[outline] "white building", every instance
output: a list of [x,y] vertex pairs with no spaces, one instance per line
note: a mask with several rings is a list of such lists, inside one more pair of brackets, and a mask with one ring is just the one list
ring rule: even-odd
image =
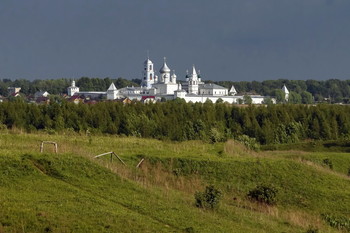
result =
[[154,92],[154,94],[159,95],[174,95],[174,91],[178,90],[177,77],[174,71],[173,71],[172,75],[170,69],[166,63],[166,58],[164,58],[164,62],[163,65],[159,71],[160,75],[158,81],[151,86],[156,89]]
[[74,79],[73,80],[70,87],[67,88],[68,96],[73,96],[74,94],[79,92],[79,87],[76,87]]
[[101,98],[105,98],[108,100],[113,100],[119,98],[119,92],[115,86],[114,83],[111,84],[107,91],[79,91],[79,87],[76,87],[75,82],[74,80],[73,80],[70,86],[67,88],[68,96],[82,96],[87,97],[93,99]]
[[118,98],[119,91],[118,91],[113,82],[112,82],[110,86],[107,90],[106,95],[107,93],[107,100],[113,100]]
[[155,83],[157,77],[155,77],[154,68],[152,61],[149,59],[147,59],[144,63],[143,77],[141,85],[143,87],[150,88],[153,86],[151,85]]
[[[161,99],[170,100],[178,98],[184,99],[187,102],[199,102],[203,103],[209,100],[215,103],[219,100],[233,104],[239,103],[239,99],[243,100],[244,96],[236,96],[237,92],[233,85],[229,91],[227,88],[214,84],[210,83],[205,84],[202,80],[199,71],[197,72],[194,64],[190,75],[187,71],[186,81],[181,83],[177,83],[177,77],[174,70],[172,73],[171,70],[168,66],[165,58],[162,66],[159,71],[159,78],[156,74],[153,62],[148,57],[144,63],[142,74],[142,81],[140,87],[126,87],[118,90],[113,83],[110,86],[106,92],[79,92],[79,88],[75,86],[75,81],[73,80],[72,85],[67,90],[69,96],[78,95],[105,95],[108,100],[112,100],[122,98],[128,98],[131,100],[143,101],[147,99],[151,99],[159,102]],[[256,95],[251,95],[253,105],[254,104],[263,104],[267,97]],[[275,103],[274,99],[271,100]]]
[[14,95],[20,92],[21,88],[22,87],[8,87],[8,95]]
[[225,89],[227,88],[214,84],[210,83],[208,84],[204,84],[200,85],[199,94],[200,95],[207,95],[220,96],[224,96],[228,95],[228,89]]
[[234,86],[232,84],[232,86],[229,92],[230,93],[228,94],[233,96],[237,94],[237,92]]

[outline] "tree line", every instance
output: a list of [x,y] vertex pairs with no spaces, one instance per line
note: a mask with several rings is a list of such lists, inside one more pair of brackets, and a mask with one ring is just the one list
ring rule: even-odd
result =
[[214,83],[229,88],[234,85],[237,91],[241,93],[247,93],[260,94],[266,96],[273,96],[277,98],[278,102],[283,102],[283,92],[282,94],[281,89],[285,84],[290,92],[290,102],[295,103],[310,103],[315,101],[317,102],[342,103],[350,103],[350,80],[346,80],[332,79],[322,81],[316,80],[294,80],[280,79],[278,80],[268,80],[260,82],[256,81],[249,82],[245,81],[238,82],[228,81],[219,81]]
[[189,140],[202,140],[212,142],[224,141],[230,138],[237,138],[244,135],[255,139],[262,144],[292,143],[307,139],[324,140],[334,140],[342,138],[349,138],[350,132],[350,106],[321,104],[316,106],[283,104],[279,105],[257,106],[240,107],[223,103],[214,104],[210,102],[202,103],[186,103],[180,99],[162,103],[146,104],[135,102],[126,105],[116,102],[101,102],[93,105],[83,104],[74,104],[69,102],[53,103],[46,105],[29,104],[22,101],[0,103],[0,128],[18,128],[30,132],[38,130],[45,130],[51,132],[58,132],[68,130],[84,133],[102,133],[114,135],[122,135],[180,141]]
[[[286,85],[290,92],[289,103],[300,103],[309,104],[315,102],[344,103],[350,103],[350,80],[344,80],[332,79],[323,81],[311,80],[294,80],[280,79],[278,80],[268,80],[260,82],[256,81],[249,82],[245,81],[238,82],[230,81],[205,81],[208,83],[215,83],[230,89],[233,84],[239,93],[240,94],[244,95],[248,93],[276,97],[278,103],[284,103],[284,95],[281,89],[283,85]],[[13,81],[9,79],[4,79],[0,80],[0,95],[7,96],[7,87],[21,87],[21,93],[27,95],[31,95],[40,90],[43,91],[47,91],[51,94],[61,94],[67,92],[67,87],[71,85],[72,79],[60,78],[62,79],[42,80],[35,80],[31,81],[23,79],[18,79]],[[80,89],[82,91],[106,91],[111,83],[114,82],[117,88],[122,88],[128,86],[139,86],[142,80],[138,79],[134,79],[130,80],[122,78],[113,79],[109,78],[96,78],[82,77],[76,80],[76,84]]]
[[[72,79],[60,78],[62,79],[40,80],[34,80],[32,81],[24,79],[17,79],[13,81],[9,79],[4,79],[0,80],[0,95],[4,96],[8,96],[8,87],[22,87],[20,92],[26,95],[32,95],[38,91],[46,91],[52,94],[56,95],[60,94],[67,93],[67,87],[71,86]],[[122,88],[128,86],[139,86],[140,80],[129,80],[122,78],[113,79],[109,78],[96,78],[82,77],[76,80],[76,84],[80,89],[82,91],[106,91],[113,81],[117,88]]]

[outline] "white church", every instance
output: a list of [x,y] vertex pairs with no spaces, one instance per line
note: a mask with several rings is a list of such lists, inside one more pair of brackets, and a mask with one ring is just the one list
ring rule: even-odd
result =
[[[128,87],[117,89],[113,83],[110,86],[106,92],[80,92],[78,86],[77,88],[73,79],[71,86],[67,88],[68,96],[79,95],[89,96],[93,98],[104,96],[108,100],[113,100],[121,98],[128,98],[132,100],[143,100],[147,98],[151,98],[155,101],[159,101],[162,99],[170,100],[178,98],[184,99],[187,102],[198,102],[203,103],[209,100],[214,103],[220,99],[224,102],[235,104],[241,102],[240,99],[243,100],[243,96],[237,96],[237,92],[233,85],[229,91],[227,88],[211,83],[204,84],[199,73],[193,65],[192,71],[187,73],[185,82],[178,83],[175,71],[171,72],[171,70],[168,66],[165,58],[162,66],[159,71],[159,76],[156,74],[153,62],[149,58],[144,62],[142,82],[140,87]],[[270,97],[266,97],[259,95],[250,95],[253,104],[263,104],[265,100]],[[271,99],[272,100],[275,104],[275,99]]]

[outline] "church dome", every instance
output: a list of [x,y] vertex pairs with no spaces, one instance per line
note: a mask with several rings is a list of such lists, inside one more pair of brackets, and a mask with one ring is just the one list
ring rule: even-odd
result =
[[160,70],[160,73],[169,73],[171,70],[170,69],[165,62],[164,63]]
[[171,70],[170,69],[167,65],[166,62],[166,58],[164,58],[164,62],[162,67],[161,68],[159,72],[162,73],[170,73]]
[[153,64],[153,63],[149,58],[145,60],[144,64]]

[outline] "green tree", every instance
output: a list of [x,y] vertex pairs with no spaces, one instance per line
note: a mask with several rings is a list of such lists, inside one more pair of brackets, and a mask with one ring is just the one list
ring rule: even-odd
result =
[[250,104],[248,105],[252,104],[252,100],[251,96],[247,95],[244,95],[243,98],[244,104]]
[[292,90],[289,94],[288,103],[297,104],[301,104],[302,100],[301,95],[300,95],[297,93],[293,91]]
[[276,98],[277,103],[284,103],[285,101],[285,96],[284,92],[280,89],[276,89],[274,92],[274,94]]
[[313,97],[311,93],[306,91],[302,91],[300,95],[301,95],[301,100],[303,104],[312,104],[313,102]]

